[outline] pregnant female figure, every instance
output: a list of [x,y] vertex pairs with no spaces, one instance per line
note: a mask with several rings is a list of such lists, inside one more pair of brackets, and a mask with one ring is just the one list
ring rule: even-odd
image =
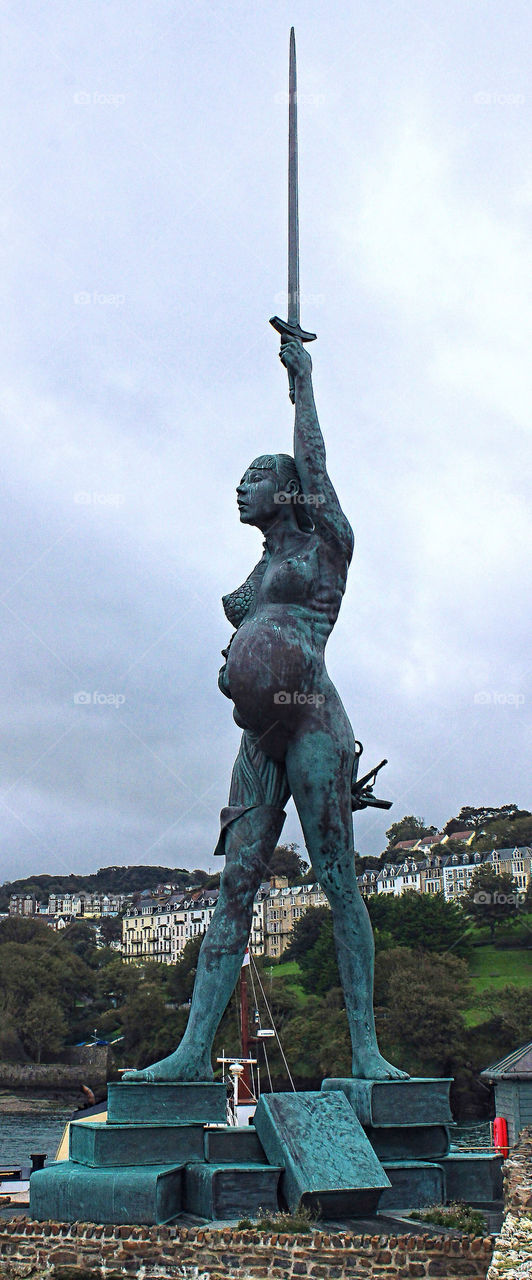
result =
[[390,1065],[378,1052],[373,1013],[373,938],[369,918],[358,889],[355,871],[351,793],[355,747],[352,727],[323,661],[325,646],[339,612],[353,549],[353,533],[327,473],[325,449],[313,397],[310,357],[298,340],[284,343],[280,357],[293,377],[295,388],[294,455],[261,455],[249,466],[236,490],[241,523],[259,527],[265,536],[263,556],[243,586],[223,599],[224,610],[235,629],[219,679],[221,690],[234,702],[234,717],[244,734],[234,767],[228,805],[222,812],[218,849],[226,858],[217,907],[201,948],[188,1025],[182,1041],[172,1054],[145,1070],[125,1073],[123,1079],[153,1081],[206,1081],[212,1079],[211,1050],[216,1029],[235,986],[250,933],[254,897],[261,881],[268,877],[269,862],[285,821],[284,804],[293,795],[311,864],[332,908],[336,949],[352,1044],[352,1076],[367,1079],[405,1078],[406,1074]]

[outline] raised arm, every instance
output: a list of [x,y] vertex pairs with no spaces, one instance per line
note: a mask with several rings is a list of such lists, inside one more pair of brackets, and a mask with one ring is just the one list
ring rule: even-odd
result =
[[312,364],[310,356],[300,341],[292,340],[282,344],[280,356],[283,363],[291,372],[294,380],[295,394],[294,457],[303,492],[309,501],[309,513],[318,532],[328,541],[335,541],[350,561],[354,542],[352,529],[342,510],[335,490],[327,473],[325,446],[317,415],[312,386]]

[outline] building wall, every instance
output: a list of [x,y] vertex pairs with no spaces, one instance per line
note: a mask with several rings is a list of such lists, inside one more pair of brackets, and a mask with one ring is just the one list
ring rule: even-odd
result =
[[[198,901],[191,904],[185,903],[173,907],[168,903],[139,904],[124,916],[122,927],[122,955],[126,962],[149,960],[166,963],[175,963],[189,939],[205,932],[214,913],[215,902]],[[319,885],[303,886],[289,886],[286,880],[277,878],[269,891],[262,889],[255,899],[250,945],[253,954],[277,958],[288,946],[294,926],[309,907],[330,905]]]
[[302,886],[287,886],[283,888],[272,888],[266,899],[266,956],[273,958],[279,958],[289,945],[294,926],[310,907],[329,906],[328,899],[318,884]]
[[495,1084],[495,1114],[505,1118],[508,1126],[509,1146],[514,1147],[517,1141],[520,1126],[519,1117],[519,1100],[515,1082],[503,1080]]

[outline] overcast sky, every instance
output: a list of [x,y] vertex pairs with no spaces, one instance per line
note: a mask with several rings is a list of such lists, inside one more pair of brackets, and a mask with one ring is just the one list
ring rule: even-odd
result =
[[[531,12],[527,0],[416,0],[412,3],[230,2],[118,0],[6,1],[3,9],[2,422],[5,483],[2,507],[2,880],[31,872],[86,872],[107,864],[150,863],[218,869],[212,854],[240,735],[215,681],[230,630],[219,599],[243,580],[260,555],[260,534],[238,524],[234,488],[246,465],[258,452],[291,450],[292,412],[269,315],[283,310],[286,280],[287,37],[294,22],[298,47],[302,324],[319,334],[313,350],[315,392],[332,477],[357,539],[347,590],[327,661],[370,765],[388,756],[379,791],[395,801],[391,814],[368,811],[356,818],[356,847],[363,853],[380,853],[389,822],[411,811],[438,825],[464,805],[512,802],[529,808],[530,670],[528,622],[532,291]],[[292,804],[284,838],[302,840]]]

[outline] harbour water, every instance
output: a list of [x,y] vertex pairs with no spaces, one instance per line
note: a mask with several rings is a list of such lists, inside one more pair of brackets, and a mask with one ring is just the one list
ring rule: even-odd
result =
[[79,1095],[65,1095],[57,1100],[24,1093],[23,1095],[0,1094],[0,1167],[30,1166],[32,1153],[46,1153],[49,1161],[54,1159],[65,1125],[78,1105]]

